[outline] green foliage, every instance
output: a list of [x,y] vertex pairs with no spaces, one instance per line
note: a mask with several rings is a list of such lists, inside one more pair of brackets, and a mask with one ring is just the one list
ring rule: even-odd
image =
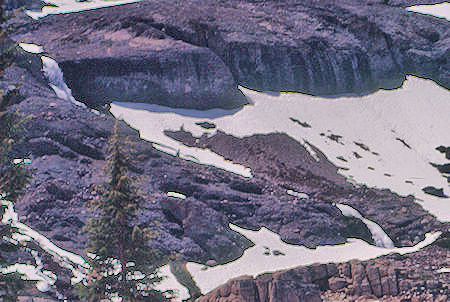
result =
[[151,238],[151,230],[142,230],[137,224],[137,212],[142,201],[138,195],[136,185],[128,175],[129,153],[126,142],[122,141],[116,125],[109,146],[105,170],[108,180],[100,187],[101,197],[91,202],[91,210],[97,215],[88,222],[86,229],[89,235],[87,252],[93,254],[89,261],[91,272],[85,284],[79,287],[79,296],[88,301],[99,301],[103,299],[110,299],[115,296],[122,297],[122,301],[168,301],[164,294],[171,296],[171,292],[162,293],[154,289],[155,285],[163,279],[158,275],[158,266],[162,264],[162,258],[157,251],[149,247],[148,243]]
[[10,105],[11,101],[17,93],[17,89],[13,89],[3,96],[0,90],[0,193],[5,194],[5,198],[14,203],[22,193],[29,179],[29,170],[25,168],[25,164],[23,161],[19,163],[14,163],[14,156],[12,147],[22,139],[23,129],[22,125],[27,118],[20,118],[18,114],[9,112],[5,109]]
[[[7,207],[5,201],[15,202],[28,182],[29,174],[28,170],[24,168],[24,163],[15,164],[12,149],[13,145],[21,140],[21,127],[23,120],[18,115],[7,111],[8,106],[10,106],[13,99],[18,93],[18,89],[13,89],[6,93],[0,90],[0,203],[0,218],[4,216]],[[4,222],[0,219],[0,269],[1,270],[11,264],[8,260],[8,256],[16,254],[20,248],[17,243],[12,238],[12,233],[19,233],[9,220]],[[0,272],[0,301],[17,301],[18,292],[25,287],[25,281],[22,279],[22,275],[17,273],[7,273]],[[4,70],[13,60],[14,43],[7,36],[7,30],[3,24],[7,22],[7,17],[1,8],[4,0],[0,0],[0,81]]]
[[[22,192],[28,181],[29,175],[29,171],[24,167],[24,163],[14,164],[12,152],[12,146],[20,140],[19,131],[21,125],[21,121],[16,114],[12,114],[5,111],[7,106],[8,95],[4,96],[0,95],[0,133],[0,201],[3,202],[7,200],[14,203]],[[6,222],[0,221],[0,270],[9,265],[8,260],[8,255],[15,255],[20,247],[11,239],[13,233],[18,233],[17,229],[11,225],[11,221]],[[0,273],[0,296],[3,301],[16,301],[19,290],[23,289],[25,284],[20,274],[14,273],[5,274]],[[3,217],[7,208],[5,204],[0,204],[0,217]]]

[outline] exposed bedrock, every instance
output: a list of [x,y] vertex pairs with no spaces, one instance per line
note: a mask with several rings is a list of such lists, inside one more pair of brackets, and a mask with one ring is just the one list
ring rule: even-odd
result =
[[42,9],[42,8],[45,4],[45,2],[40,0],[5,0],[2,7],[6,10],[14,10],[22,7],[29,10],[35,10],[37,11]]
[[238,91],[236,84],[257,90],[296,91],[317,95],[361,94],[383,88],[399,87],[407,74],[430,78],[445,87],[450,87],[449,58],[450,27],[447,20],[406,11],[400,4],[381,1],[258,1],[242,0],[220,1],[201,0],[177,1],[156,0],[71,14],[50,16],[38,21],[28,21],[16,27],[15,36],[17,40],[42,44],[50,55],[60,62],[67,81],[78,98],[93,104],[122,100],[156,103],[172,106],[204,109],[215,107],[236,107],[247,102]]
[[[211,150],[235,162],[251,168],[255,178],[272,179],[285,190],[289,189],[308,194],[309,199],[299,199],[290,210],[297,218],[292,222],[285,217],[281,220],[267,220],[261,221],[261,215],[266,216],[268,209],[263,207],[254,213],[258,214],[249,218],[238,215],[235,220],[237,224],[246,225],[250,223],[263,225],[279,233],[282,239],[290,243],[297,243],[298,238],[304,234],[305,230],[296,233],[297,224],[304,215],[304,210],[300,207],[315,204],[314,208],[327,212],[331,210],[329,204],[342,202],[350,205],[359,211],[365,217],[378,223],[394,242],[396,246],[402,246],[414,244],[423,239],[425,233],[432,230],[435,218],[429,214],[418,204],[414,200],[413,196],[401,197],[386,189],[381,190],[368,188],[364,186],[354,186],[347,182],[344,177],[337,172],[337,167],[332,164],[321,151],[311,146],[320,160],[316,161],[301,144],[285,134],[275,133],[238,138],[220,131],[211,136],[205,135],[194,137],[189,131],[164,131],[167,135],[188,145]],[[271,207],[275,209],[288,207],[282,203],[272,203]],[[351,234],[363,234],[361,229],[349,227]],[[446,225],[441,225],[441,229],[445,230]],[[272,219],[277,215],[273,212]],[[321,229],[317,226],[316,232]],[[361,238],[367,239],[364,234]],[[306,245],[304,241],[299,241]]]
[[[96,107],[117,100],[158,104],[173,107],[208,109],[217,107],[231,109],[247,103],[246,99],[237,88],[232,76],[217,56],[206,49],[189,45],[185,43],[162,40],[157,50],[148,50],[141,54],[132,56],[97,58],[85,58],[73,61],[69,60],[60,62],[68,86],[72,88],[74,97],[79,100]],[[178,48],[172,44],[179,44],[183,46]],[[145,39],[141,38],[139,42],[146,43]],[[151,41],[152,45],[157,42]]]

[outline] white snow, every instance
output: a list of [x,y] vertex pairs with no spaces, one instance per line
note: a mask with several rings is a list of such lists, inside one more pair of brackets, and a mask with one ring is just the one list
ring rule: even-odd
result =
[[450,273],[450,267],[444,267],[446,268],[442,268],[436,271],[439,273]]
[[54,280],[45,274],[38,268],[32,265],[17,263],[2,269],[2,273],[7,273],[16,272],[20,273],[24,275],[26,280],[30,280],[37,281],[36,287],[39,291],[44,292],[48,291],[50,285],[53,285],[55,280]]
[[167,196],[170,197],[172,197],[182,199],[186,199],[186,196],[183,194],[175,192],[167,192]]
[[168,290],[174,290],[176,297],[175,302],[181,302],[181,301],[189,298],[190,297],[189,292],[187,288],[180,284],[171,271],[169,265],[162,266],[159,270],[162,276],[166,276],[166,278],[164,278],[162,282],[155,287],[156,289],[161,291]]
[[27,158],[23,159],[21,158],[15,158],[17,159],[13,159],[13,163],[16,164],[24,163],[25,164],[29,164],[33,161],[31,159]]
[[[249,136],[258,133],[283,132],[300,142],[306,141],[321,150],[332,163],[349,169],[339,172],[353,182],[379,188],[387,188],[401,195],[414,195],[423,207],[443,221],[450,221],[450,209],[445,200],[424,193],[421,189],[427,186],[443,188],[446,194],[450,195],[449,187],[446,180],[429,162],[440,164],[445,163],[445,156],[434,149],[441,145],[450,146],[449,118],[450,104],[450,92],[429,80],[408,76],[403,86],[395,90],[382,90],[363,97],[340,97],[335,99],[315,97],[298,93],[282,93],[277,96],[240,88],[253,103],[234,113],[213,116],[209,119],[207,114],[199,116],[168,108],[156,110],[150,105],[127,103],[112,103],[111,112],[117,117],[121,117],[133,127],[139,130],[142,137],[162,145],[157,147],[173,154],[180,150],[181,154],[190,154],[197,157],[198,162],[215,165],[239,174],[251,175],[250,169],[226,161],[221,157],[208,150],[201,150],[186,147],[163,134],[163,130],[178,130],[182,127],[197,137],[206,131],[210,136],[219,129],[229,134],[239,137]],[[217,125],[217,129],[208,132],[194,123],[203,121],[209,121]],[[291,117],[311,124],[311,128],[304,128],[291,121]],[[328,138],[332,134],[343,136],[338,143]],[[356,145],[355,141],[369,147],[369,151],[364,150]],[[348,162],[338,161],[337,156],[343,156]],[[353,152],[357,152],[362,158],[357,158]],[[401,141],[405,141],[411,148],[406,147]]]
[[341,211],[344,216],[350,217],[354,217],[360,219],[367,226],[371,233],[376,246],[386,248],[394,248],[394,243],[379,225],[372,221],[363,217],[357,210],[348,205],[342,204],[335,204]]
[[[396,248],[383,248],[370,245],[363,240],[355,239],[349,239],[346,244],[330,246],[320,246],[315,249],[309,249],[303,246],[293,245],[288,244],[281,241],[280,236],[263,227],[258,231],[250,231],[230,224],[230,228],[240,233],[252,241],[256,245],[245,251],[242,257],[230,263],[213,267],[206,267],[203,265],[190,262],[186,266],[203,293],[207,293],[232,278],[244,275],[256,276],[263,273],[276,271],[316,263],[345,262],[353,259],[366,260],[374,258],[391,253],[397,253],[404,254],[414,252],[432,243],[440,236],[440,232],[426,234],[425,240],[412,247]],[[277,256],[264,254],[268,249],[281,251],[284,255]]]
[[305,193],[301,192],[297,192],[293,190],[287,190],[287,194],[301,199],[308,199],[309,197],[309,195]]
[[424,14],[432,15],[436,17],[443,18],[450,20],[450,4],[449,2],[445,2],[443,3],[431,5],[420,5],[412,6],[405,8],[409,11],[416,12]]
[[10,220],[12,225],[19,229],[20,234],[14,234],[13,239],[20,241],[34,241],[44,250],[56,258],[59,264],[64,267],[71,270],[74,275],[71,283],[76,283],[84,277],[83,268],[86,268],[86,264],[83,258],[76,254],[64,250],[58,247],[49,240],[49,239],[35,231],[26,225],[18,221],[18,217],[14,210],[12,203],[6,200],[1,200],[1,203],[8,206],[2,219],[4,223]]
[[26,14],[32,18],[35,19],[41,18],[53,14],[59,14],[89,10],[106,7],[121,5],[131,3],[138,2],[141,0],[95,0],[79,2],[75,0],[46,0],[46,2],[50,4],[54,4],[56,6],[44,6],[42,11],[33,11],[27,10]]
[[[198,129],[206,130],[194,124],[196,122],[204,120],[203,116],[214,116],[227,114],[227,111],[221,110],[204,111],[188,110],[184,110],[177,111],[159,106],[140,104],[119,103],[113,102],[110,111],[116,117],[125,121],[131,126],[139,130],[141,138],[154,142],[153,146],[161,151],[178,156],[183,159],[197,162],[203,164],[210,165],[247,177],[251,177],[251,170],[243,166],[224,159],[223,157],[211,151],[192,147],[188,147],[164,134],[162,130],[178,130],[185,124],[190,124],[189,130],[192,130],[192,125]],[[192,131],[196,134],[201,135],[204,131]],[[192,116],[200,116],[203,118],[194,117]]]
[[55,91],[56,95],[60,98],[71,102],[81,107],[86,108],[86,105],[80,102],[76,101],[72,95],[70,90],[64,81],[63,73],[58,64],[54,59],[42,55],[43,70],[44,74],[48,80],[51,88]]
[[43,52],[43,47],[35,44],[25,43],[19,43],[19,46],[24,50],[27,52],[32,53],[38,54]]

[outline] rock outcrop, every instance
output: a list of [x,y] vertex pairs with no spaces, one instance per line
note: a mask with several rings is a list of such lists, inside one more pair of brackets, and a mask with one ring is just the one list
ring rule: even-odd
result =
[[[97,114],[68,101],[57,98],[48,85],[40,70],[41,64],[38,56],[20,52],[16,63],[7,69],[0,87],[6,90],[20,82],[17,103],[10,109],[30,117],[26,124],[25,142],[17,147],[17,157],[32,157],[33,179],[23,199],[18,202],[16,209],[22,221],[44,234],[61,247],[76,252],[83,252],[85,237],[80,231],[90,213],[86,210],[87,202],[97,196],[95,185],[103,181],[104,151],[115,119],[108,114]],[[140,140],[137,132],[122,123],[120,128],[133,144],[135,162],[130,163],[134,175],[143,177],[141,193],[147,202],[140,215],[142,224],[152,224],[156,219],[158,231],[160,235],[156,243],[165,252],[182,254],[186,259],[204,262],[213,258],[219,264],[239,257],[251,243],[239,234],[229,229],[228,223],[232,222],[245,227],[256,229],[264,225],[263,220],[282,220],[294,207],[294,198],[286,194],[284,189],[269,179],[248,179],[213,167],[203,166],[168,155],[153,149],[151,143]],[[292,240],[313,247],[319,244],[343,243],[349,235],[346,231],[348,221],[339,210],[326,201],[309,201],[296,209],[303,218],[295,222],[292,215],[289,219],[296,226],[309,231],[295,236]],[[188,197],[182,202],[166,195],[170,191],[180,192]]]
[[[324,154],[314,146],[310,146],[321,160],[316,161],[300,143],[284,134],[255,135],[241,139],[225,133],[219,130],[216,134],[209,136],[205,134],[199,137],[194,137],[191,133],[184,130],[177,131],[166,131],[165,134],[187,145],[211,150],[233,161],[251,168],[253,173],[256,177],[273,179],[284,188],[308,194],[311,199],[302,200],[302,205],[311,201],[345,202],[361,212],[363,216],[377,222],[395,243],[397,246],[410,245],[423,239],[423,226],[431,223],[434,219],[423,211],[420,205],[414,202],[413,196],[401,197],[387,190],[379,190],[368,188],[364,186],[355,187],[346,182],[345,178],[337,173],[337,167],[330,163]],[[297,235],[292,233],[293,227],[286,227],[290,222],[283,220],[283,224],[278,221],[271,225],[264,224],[271,229],[277,231],[286,242],[296,243]],[[245,218],[245,222],[238,221],[245,224],[258,218]],[[299,212],[296,221],[299,221],[302,216]],[[362,232],[356,228],[350,233]],[[295,214],[299,210],[292,209]],[[285,227],[279,227],[280,223]]]
[[178,2],[157,0],[61,16],[48,16],[44,20],[32,21],[17,27],[16,39],[44,45],[47,52],[61,64],[66,80],[77,98],[91,104],[110,102],[114,100],[147,102],[179,107],[203,109],[217,107],[234,107],[247,103],[237,90],[236,83],[255,90],[296,91],[317,95],[360,94],[383,88],[400,87],[407,73],[432,79],[445,87],[450,87],[449,66],[446,59],[449,53],[449,21],[410,12],[386,1],[258,1],[242,0],[222,1],[194,0]]

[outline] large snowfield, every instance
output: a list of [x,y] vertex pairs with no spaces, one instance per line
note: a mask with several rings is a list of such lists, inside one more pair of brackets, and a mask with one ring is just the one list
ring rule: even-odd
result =
[[[340,173],[356,184],[365,184],[371,187],[387,188],[401,195],[414,195],[419,203],[442,221],[450,221],[450,208],[445,199],[426,194],[421,189],[430,186],[444,189],[445,194],[450,195],[447,179],[429,163],[442,164],[446,162],[444,155],[434,148],[442,145],[450,146],[450,137],[448,115],[450,111],[450,92],[431,81],[409,76],[401,88],[393,90],[382,90],[366,96],[358,97],[322,98],[296,93],[281,93],[277,95],[240,88],[253,104],[245,106],[238,112],[209,119],[205,117],[193,117],[195,114],[183,115],[183,110],[154,110],[155,105],[113,102],[111,108],[112,113],[140,131],[142,138],[159,143],[176,150],[185,158],[196,157],[200,163],[209,164],[247,176],[251,173],[246,169],[226,161],[221,157],[217,157],[215,162],[211,151],[207,151],[184,147],[178,142],[164,135],[163,131],[183,129],[199,136],[206,132],[211,135],[220,130],[238,137],[243,137],[255,134],[279,132],[287,134],[301,143],[306,141],[321,150],[335,165],[343,168]],[[217,125],[217,129],[205,130],[195,123],[207,120]],[[291,118],[308,123],[312,127],[306,128],[292,121]],[[332,135],[339,136],[338,141],[331,139]],[[205,158],[200,154],[208,154]]]

